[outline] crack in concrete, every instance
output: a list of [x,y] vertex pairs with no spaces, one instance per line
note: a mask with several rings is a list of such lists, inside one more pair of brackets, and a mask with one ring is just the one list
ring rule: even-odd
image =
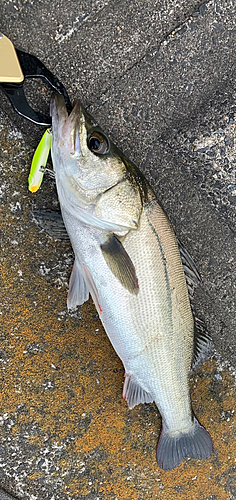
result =
[[172,36],[173,38],[173,33],[177,34],[190,21],[192,16],[198,11],[201,16],[201,6],[207,6],[213,0],[206,0],[208,1],[201,2],[198,7],[198,10],[194,10],[183,22],[178,24],[168,32],[162,40],[155,46],[149,46],[142,56],[127,68],[123,73],[118,76],[113,78],[111,84],[100,94],[93,100],[90,99],[90,105],[86,107],[89,108],[95,104],[97,100],[100,100],[102,96],[106,95],[109,91],[117,82],[121,81],[124,76],[126,75],[136,67],[149,55],[153,56],[160,50],[161,46],[167,42]]
[[[77,31],[85,25],[87,21],[92,19],[98,14],[104,10],[104,9],[112,2],[108,0],[107,2],[104,2],[104,5],[91,14],[86,15],[81,21],[80,21],[79,17],[76,17],[71,26],[64,35],[58,33],[56,36],[56,40],[59,44],[62,43],[69,38]],[[76,25],[79,23],[78,27]]]

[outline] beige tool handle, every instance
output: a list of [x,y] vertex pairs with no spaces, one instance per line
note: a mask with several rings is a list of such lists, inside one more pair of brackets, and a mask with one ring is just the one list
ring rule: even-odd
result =
[[4,35],[0,33],[0,82],[9,83],[18,83],[24,81],[24,76],[14,47],[11,41]]

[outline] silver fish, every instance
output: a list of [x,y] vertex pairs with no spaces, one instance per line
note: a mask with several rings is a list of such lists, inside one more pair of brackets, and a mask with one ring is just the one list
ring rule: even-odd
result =
[[[76,103],[69,117],[63,98],[57,95],[51,101],[52,128],[53,132],[52,157],[62,215],[75,255],[75,260],[69,284],[68,307],[72,308],[85,302],[91,295],[107,334],[125,369],[123,396],[131,409],[140,403],[155,402],[162,416],[162,429],[157,448],[157,462],[164,470],[173,469],[187,456],[204,460],[210,456],[213,447],[210,435],[198,422],[192,411],[190,397],[189,376],[193,357],[194,323],[185,276],[178,243],[170,223],[143,175],[116,147],[106,136],[99,126],[80,104]],[[189,255],[181,248],[188,280],[198,280],[197,272]],[[203,349],[205,340],[203,335],[198,342],[198,350]]]

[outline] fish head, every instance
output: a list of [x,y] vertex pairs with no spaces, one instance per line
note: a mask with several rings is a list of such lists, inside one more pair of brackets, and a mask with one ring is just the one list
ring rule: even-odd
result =
[[51,105],[52,127],[53,132],[52,153],[53,166],[56,176],[57,188],[63,187],[64,191],[69,191],[69,196],[74,202],[89,203],[94,202],[100,194],[118,183],[124,176],[126,171],[126,167],[123,160],[117,152],[116,148],[107,137],[93,118],[85,110],[81,103],[76,102],[70,114],[68,115],[64,99],[58,93],[52,97]]

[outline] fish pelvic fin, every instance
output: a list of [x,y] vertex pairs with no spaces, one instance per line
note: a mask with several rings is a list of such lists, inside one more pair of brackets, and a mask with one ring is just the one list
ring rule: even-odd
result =
[[132,376],[131,376],[127,374],[125,376],[125,380],[123,390],[123,397],[127,402],[130,409],[131,409],[135,406],[141,403],[150,403],[154,401],[153,397],[147,392],[134,380]]
[[157,464],[166,471],[174,469],[181,463],[184,458],[188,456],[200,460],[209,458],[213,450],[213,443],[211,437],[205,428],[201,426],[197,419],[194,417],[193,427],[187,432],[180,432],[174,435],[163,427],[161,433],[157,446]]
[[81,305],[86,301],[88,300],[89,296],[89,291],[82,274],[79,268],[78,264],[75,259],[69,283],[69,290],[67,300],[67,307],[68,309],[72,309],[76,308],[77,305]]

